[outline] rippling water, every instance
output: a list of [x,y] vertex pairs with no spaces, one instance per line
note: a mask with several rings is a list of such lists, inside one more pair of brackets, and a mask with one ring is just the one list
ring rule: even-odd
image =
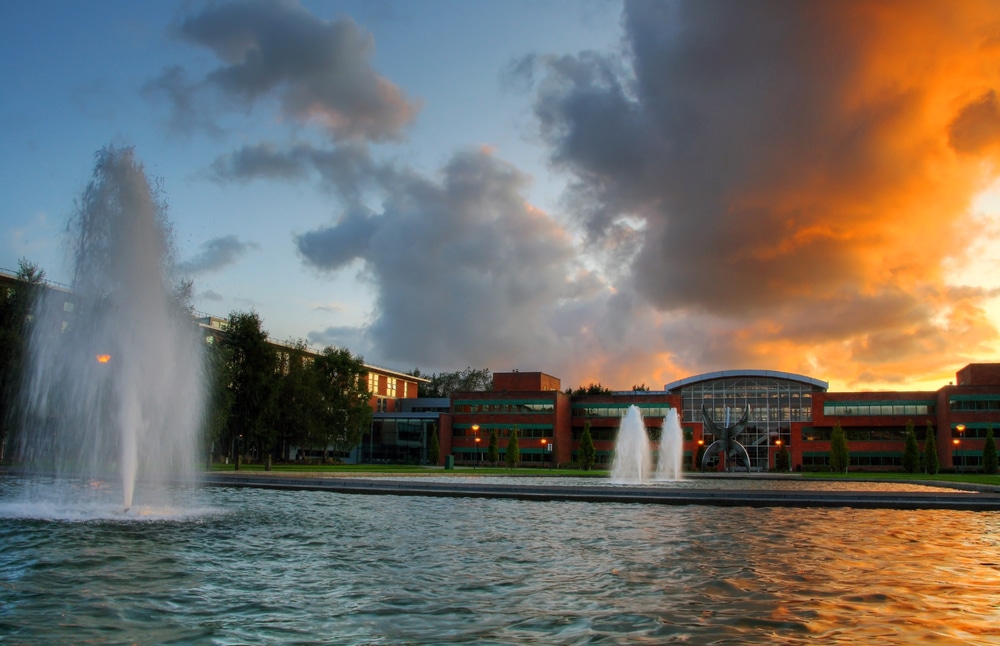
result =
[[479,643],[496,644],[773,643],[1000,644],[1000,514],[947,511],[865,511],[845,509],[726,508],[348,495],[320,492],[217,488],[189,492],[180,509],[141,508],[125,516],[100,502],[82,503],[86,513],[72,514],[55,504],[23,503],[21,481],[0,477],[0,640],[8,643],[403,644]]

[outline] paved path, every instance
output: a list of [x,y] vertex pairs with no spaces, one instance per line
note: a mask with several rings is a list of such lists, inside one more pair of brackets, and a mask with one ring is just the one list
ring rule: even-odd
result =
[[[693,505],[768,507],[845,507],[871,509],[945,509],[979,511],[1000,511],[1000,494],[992,491],[958,491],[912,492],[820,491],[777,489],[740,489],[738,480],[734,480],[732,489],[642,487],[638,486],[597,486],[535,485],[424,481],[410,479],[338,477],[307,477],[256,473],[216,473],[204,476],[203,485],[327,491],[349,494],[490,498],[544,501],[569,501]],[[948,486],[941,483],[932,483],[937,486]]]

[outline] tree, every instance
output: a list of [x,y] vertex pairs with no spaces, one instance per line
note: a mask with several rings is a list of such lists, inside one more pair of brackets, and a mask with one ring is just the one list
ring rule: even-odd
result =
[[847,472],[849,464],[849,450],[845,433],[838,421],[833,428],[831,437],[830,460],[831,470],[836,473]]
[[913,420],[908,420],[906,427],[906,434],[905,443],[902,461],[904,471],[908,473],[915,473],[919,470],[920,462],[920,453],[918,443],[915,434]]
[[515,469],[520,460],[520,454],[518,440],[518,430],[516,426],[512,430],[507,446],[505,459],[507,468]]
[[579,387],[575,390],[568,388],[565,392],[573,397],[577,397],[587,395],[595,395],[610,394],[612,391],[598,383],[593,383],[593,382],[588,385]]
[[589,471],[594,465],[596,461],[596,451],[592,437],[592,434],[590,429],[591,425],[589,421],[584,422],[584,428],[580,443],[579,454],[579,467],[585,471]]
[[272,446],[274,438],[272,423],[274,419],[277,390],[277,355],[262,327],[262,320],[256,312],[231,312],[227,329],[222,337],[229,354],[232,398],[232,409],[226,435],[223,439],[236,451],[258,449]]
[[277,434],[277,446],[273,447],[280,456],[287,456],[290,445],[304,446],[318,434],[318,426],[323,422],[324,412],[320,390],[320,376],[314,364],[314,359],[310,354],[307,342],[303,339],[289,341],[284,348],[278,349],[280,377],[278,387],[280,405],[276,406],[275,423]]
[[790,470],[790,454],[785,445],[781,445],[775,455],[775,471],[781,472]]
[[205,357],[206,380],[208,390],[205,405],[204,437],[206,442],[206,449],[214,455],[221,455],[224,451],[222,442],[226,434],[234,401],[234,394],[230,386],[232,382],[232,373],[231,348],[222,343],[211,342],[205,345]]
[[[493,386],[492,374],[489,369],[473,369],[469,366],[465,370],[456,372],[435,374],[431,375],[429,384],[419,384],[419,397],[427,397],[449,398],[455,392],[476,392],[492,390]],[[419,377],[419,370],[414,370],[412,374]]]
[[21,258],[14,286],[0,292],[0,435],[0,461],[4,460],[6,443],[13,430],[20,427],[17,404],[20,394],[21,377],[24,368],[33,310],[42,288],[45,274],[37,265]]
[[428,451],[428,460],[431,465],[438,465],[440,458],[440,445],[438,437],[438,429],[436,423],[431,426]]
[[319,387],[319,404],[321,415],[315,445],[320,444],[326,457],[327,447],[332,446],[339,452],[347,452],[359,444],[364,433],[371,427],[372,413],[369,402],[372,394],[367,390],[367,381],[363,378],[368,372],[361,357],[352,355],[348,349],[327,347],[313,362],[318,373]]
[[936,434],[932,423],[928,420],[924,448],[924,460],[925,474],[934,475],[938,473],[940,468],[940,464],[937,452],[936,439]]
[[988,427],[984,445],[982,458],[984,473],[989,474],[998,474],[998,459],[997,448],[994,437],[992,426]]
[[498,435],[495,428],[491,430],[489,446],[487,453],[487,459],[491,465],[495,466],[499,459],[498,440]]

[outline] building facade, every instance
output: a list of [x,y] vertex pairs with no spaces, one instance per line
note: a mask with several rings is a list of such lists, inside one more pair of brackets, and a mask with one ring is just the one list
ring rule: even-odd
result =
[[[852,470],[900,470],[907,432],[911,427],[922,448],[928,431],[934,434],[941,469],[980,470],[985,437],[990,428],[1000,429],[1000,364],[971,364],[958,371],[954,382],[936,391],[830,392],[826,382],[806,376],[768,370],[738,370],[707,373],[667,384],[662,391],[630,391],[573,397],[560,390],[560,379],[540,372],[495,373],[493,391],[454,393],[447,412],[441,413],[438,428],[442,465],[450,454],[457,464],[474,465],[483,463],[492,433],[498,434],[499,460],[502,464],[510,434],[517,429],[522,465],[553,466],[576,464],[583,432],[588,426],[597,451],[597,467],[610,467],[620,420],[631,405],[638,406],[655,449],[668,409],[676,409],[683,428],[685,465],[692,470],[701,466],[700,450],[717,439],[705,428],[704,415],[720,427],[733,424],[748,410],[747,425],[737,439],[747,448],[751,471],[773,471],[778,453],[784,447],[789,453],[791,471],[829,469],[830,442],[835,426],[841,426],[848,441]],[[717,456],[707,456],[708,468],[732,468]]]

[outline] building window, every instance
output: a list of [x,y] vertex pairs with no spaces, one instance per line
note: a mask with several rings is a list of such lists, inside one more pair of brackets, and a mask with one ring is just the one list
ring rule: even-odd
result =
[[378,395],[378,376],[374,373],[368,373],[368,391],[374,395]]
[[392,377],[387,377],[387,388],[386,395],[391,398],[395,398],[397,393],[397,379]]

